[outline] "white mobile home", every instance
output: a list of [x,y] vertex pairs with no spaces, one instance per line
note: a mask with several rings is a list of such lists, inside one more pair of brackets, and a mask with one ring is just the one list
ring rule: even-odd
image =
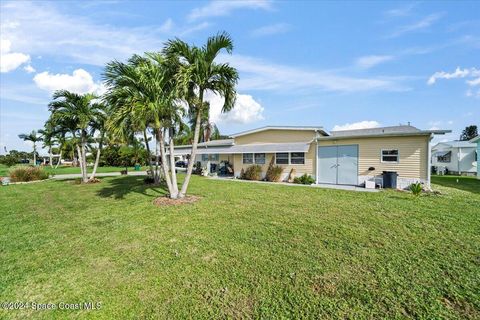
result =
[[468,141],[450,141],[439,143],[432,147],[432,164],[437,170],[437,172],[441,172],[446,169],[449,173],[460,174],[475,175],[477,170],[476,165],[477,154],[476,153],[476,144]]

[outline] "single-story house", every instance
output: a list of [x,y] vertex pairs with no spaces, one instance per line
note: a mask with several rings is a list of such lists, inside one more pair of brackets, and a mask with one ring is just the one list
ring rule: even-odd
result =
[[475,164],[477,171],[477,179],[480,179],[480,167],[479,163],[480,149],[480,136],[478,136],[470,140],[470,142],[476,144],[476,153]]
[[[217,140],[199,144],[195,161],[202,165],[228,163],[233,167],[233,175],[238,178],[242,170],[254,164],[260,165],[264,175],[272,158],[275,164],[284,167],[282,179],[287,179],[291,170],[295,168],[296,176],[307,174],[312,176],[318,184],[362,185],[366,181],[381,177],[383,171],[394,171],[398,173],[397,188],[405,188],[415,182],[421,182],[429,186],[430,182],[430,142],[434,134],[443,134],[451,131],[445,130],[421,130],[409,125],[396,126],[379,128],[328,132],[323,127],[285,126],[268,126],[246,131],[231,135],[231,139]],[[175,146],[175,156],[190,154],[191,145]]]
[[432,147],[432,164],[437,170],[437,172],[443,172],[446,168],[449,173],[463,175],[461,174],[471,175],[475,175],[477,171],[475,160],[476,162],[477,153],[476,151],[477,145],[469,141],[449,141],[445,142],[441,142]]

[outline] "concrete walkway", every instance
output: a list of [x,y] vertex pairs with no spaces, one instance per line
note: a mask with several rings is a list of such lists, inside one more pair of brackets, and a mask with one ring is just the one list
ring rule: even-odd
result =
[[346,185],[321,184],[316,184],[308,185],[291,183],[283,182],[276,182],[260,181],[248,180],[238,179],[231,177],[215,177],[207,177],[210,179],[215,180],[238,181],[236,182],[251,183],[267,184],[276,185],[282,185],[294,187],[304,187],[319,188],[332,189],[352,191],[363,192],[379,192],[379,189],[367,189],[362,187]]
[[[73,179],[80,178],[83,176],[80,174],[60,174],[52,176],[52,179],[56,180],[60,180]],[[97,173],[96,172],[95,177],[106,177],[117,176],[121,176],[121,172],[109,172],[107,173]],[[127,176],[143,176],[147,175],[147,171],[129,171]]]

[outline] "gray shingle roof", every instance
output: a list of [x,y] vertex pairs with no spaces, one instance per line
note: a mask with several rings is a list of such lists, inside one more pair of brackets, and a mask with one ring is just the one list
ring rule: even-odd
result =
[[410,133],[417,133],[422,131],[415,127],[407,125],[401,125],[399,126],[381,127],[377,128],[359,129],[353,130],[331,131],[331,136],[335,137],[354,136],[361,136],[363,135],[368,136],[373,135],[392,134],[401,133],[399,134]]

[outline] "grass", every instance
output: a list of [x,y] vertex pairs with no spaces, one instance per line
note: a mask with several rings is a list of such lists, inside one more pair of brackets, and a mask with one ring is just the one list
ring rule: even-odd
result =
[[[49,166],[43,166],[44,170],[49,173],[53,175],[58,174],[56,175],[63,174],[80,174],[80,167],[64,166],[60,166],[56,169]],[[120,172],[120,171],[125,169],[125,167],[118,167],[107,166],[103,167],[98,167],[97,173]],[[0,165],[0,176],[8,176],[9,169],[10,168],[4,165]],[[88,172],[91,173],[94,167],[88,167]],[[134,171],[134,167],[129,167],[128,170],[130,171]],[[141,170],[146,170],[146,168],[142,166]]]
[[[2,222],[0,231],[0,301],[30,301],[45,303],[97,301],[102,303],[100,310],[52,311],[14,310],[0,311],[0,317],[21,319],[29,317],[44,319],[85,318],[94,319],[135,318],[332,318],[376,319],[381,318],[423,318],[478,319],[480,315],[480,207],[479,182],[460,177],[461,183],[443,187],[448,178],[436,177],[434,187],[443,194],[414,197],[408,193],[392,191],[373,193],[214,180],[193,176],[190,192],[201,197],[199,202],[183,206],[155,207],[151,201],[164,194],[164,190],[143,185],[142,177],[128,176],[102,179],[101,184],[77,185],[67,181],[51,181],[28,185],[16,185],[0,188],[0,210]],[[469,192],[458,186],[464,181],[472,186]]]

